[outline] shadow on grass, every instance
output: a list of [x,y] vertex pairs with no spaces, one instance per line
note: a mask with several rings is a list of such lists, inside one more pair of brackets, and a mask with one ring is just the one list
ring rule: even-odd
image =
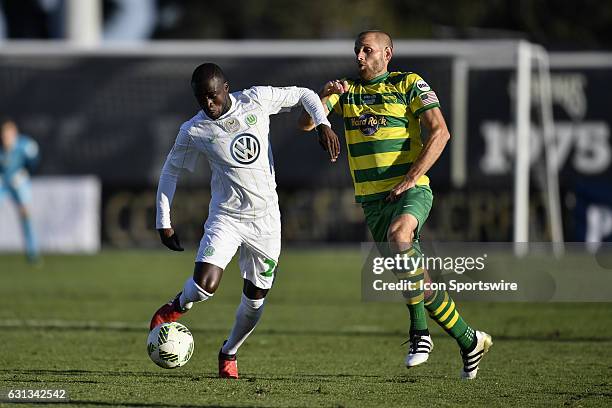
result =
[[[264,329],[256,331],[258,335],[283,336],[326,337],[407,337],[406,331],[396,330],[379,331],[355,330],[290,330]],[[84,325],[77,322],[73,325],[69,324],[63,324],[59,326],[51,322],[47,325],[38,321],[36,325],[20,324],[3,324],[2,327],[26,331],[30,330],[79,331],[116,332],[148,333],[147,325],[127,325],[123,327],[119,327],[100,325]],[[565,335],[556,330],[547,333],[516,335],[502,335],[491,333],[496,341],[524,341],[547,342],[582,342],[597,343],[612,342],[612,337],[579,336],[575,335]],[[190,327],[190,331],[194,333],[226,333],[228,328],[216,328],[212,327],[206,328]],[[449,338],[445,333],[432,333],[433,338]]]
[[[62,376],[70,378],[50,380],[40,380],[16,379],[2,380],[2,382],[35,382],[78,383],[103,383],[104,381],[74,379],[69,377],[93,376],[110,377],[120,376],[124,378],[131,376],[142,378],[150,378],[157,382],[174,381],[178,379],[185,381],[217,380],[221,382],[227,382],[228,380],[219,378],[216,374],[209,374],[187,375],[179,373],[163,373],[140,371],[113,371],[73,369],[69,370],[49,369],[0,369],[0,374],[9,374],[39,376],[43,375]],[[420,372],[418,377],[414,378],[403,376],[395,376],[364,374],[338,373],[323,374],[311,373],[295,373],[286,375],[262,376],[258,375],[252,376],[242,376],[237,382],[255,382],[259,380],[270,381],[286,381],[293,382],[297,381],[319,383],[339,382],[343,383],[348,379],[367,379],[372,382],[391,383],[414,383],[443,377],[430,373]]]

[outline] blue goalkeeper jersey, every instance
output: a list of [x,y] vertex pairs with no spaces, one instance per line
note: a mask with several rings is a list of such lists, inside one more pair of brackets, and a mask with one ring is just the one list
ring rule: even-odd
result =
[[27,136],[23,135],[19,135],[12,147],[8,150],[4,150],[4,148],[0,143],[0,177],[2,182],[0,185],[4,184],[10,186],[15,186],[21,178],[27,177],[37,164],[39,156],[39,150],[38,145],[34,140]]

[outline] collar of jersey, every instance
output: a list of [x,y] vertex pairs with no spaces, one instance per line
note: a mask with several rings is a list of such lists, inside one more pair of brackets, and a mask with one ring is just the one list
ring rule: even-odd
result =
[[[218,121],[223,120],[232,114],[236,107],[236,98],[230,93],[229,95],[231,103],[231,106],[229,110],[224,114],[215,120]],[[203,111],[205,110],[201,110],[202,114],[206,120],[212,121],[216,121],[212,119]]]
[[385,72],[385,73],[368,81],[362,80],[362,84],[367,85],[379,83],[385,80],[390,74],[389,72]]

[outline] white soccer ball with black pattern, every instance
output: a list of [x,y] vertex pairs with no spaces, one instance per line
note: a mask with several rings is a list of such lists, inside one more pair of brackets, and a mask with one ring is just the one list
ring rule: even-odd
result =
[[163,368],[170,369],[180,367],[187,363],[193,354],[194,346],[194,341],[191,333],[185,326],[177,322],[164,323],[154,328],[149,334],[147,344],[148,355],[154,363]]

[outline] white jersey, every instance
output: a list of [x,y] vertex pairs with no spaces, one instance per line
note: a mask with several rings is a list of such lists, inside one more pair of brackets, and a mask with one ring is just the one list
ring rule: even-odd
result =
[[170,207],[180,169],[185,168],[193,172],[199,156],[203,155],[208,159],[212,172],[209,214],[222,213],[241,221],[252,221],[278,211],[278,202],[272,153],[269,137],[270,116],[301,103],[313,118],[316,125],[323,124],[330,126],[319,98],[314,92],[306,88],[290,87],[283,88],[265,87],[255,87],[230,94],[231,104],[230,110],[216,120],[210,119],[203,111],[199,111],[194,117],[182,125],[174,145],[167,158],[160,177],[157,196],[157,228],[170,228]]

